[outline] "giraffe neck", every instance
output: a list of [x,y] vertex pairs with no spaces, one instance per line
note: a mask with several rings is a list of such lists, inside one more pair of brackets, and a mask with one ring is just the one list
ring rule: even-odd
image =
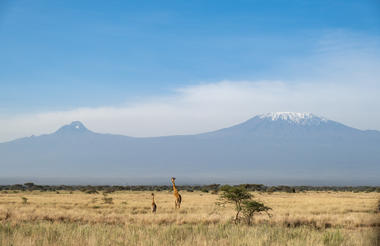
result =
[[154,196],[152,196],[152,204],[154,204],[155,203],[154,198]]
[[173,180],[172,184],[173,182],[173,189],[174,193],[177,193],[178,192],[175,186],[175,182]]

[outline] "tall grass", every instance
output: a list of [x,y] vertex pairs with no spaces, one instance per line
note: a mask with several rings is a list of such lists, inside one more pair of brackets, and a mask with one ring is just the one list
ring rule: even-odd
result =
[[307,245],[376,245],[376,235],[373,229],[361,229],[353,231],[338,229],[315,230],[305,226],[294,228],[289,228],[281,226],[259,225],[250,227],[246,226],[229,224],[207,225],[118,225],[92,224],[70,223],[53,222],[20,223],[0,223],[0,245],[121,245],[212,245]]
[[[377,209],[379,193],[321,192],[309,192],[292,194],[286,193],[254,193],[255,198],[273,208],[271,219],[264,215],[254,216],[253,226],[235,225],[231,222],[235,212],[232,206],[222,207],[215,205],[219,195],[200,192],[181,192],[184,200],[180,210],[175,210],[173,196],[168,192],[156,192],[157,214],[151,214],[150,209],[151,197],[150,192],[119,192],[108,194],[106,198],[112,198],[112,203],[106,202],[101,194],[87,194],[80,192],[71,193],[62,191],[58,193],[33,191],[29,192],[0,194],[0,245],[193,245],[361,245],[378,245],[377,233],[379,228],[379,213]],[[28,198],[24,204],[22,197]]]

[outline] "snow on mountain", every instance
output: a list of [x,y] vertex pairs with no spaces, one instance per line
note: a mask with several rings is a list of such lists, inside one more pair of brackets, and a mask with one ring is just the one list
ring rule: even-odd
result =
[[91,132],[84,126],[82,122],[79,121],[75,121],[70,124],[63,126],[56,131],[55,134],[69,134],[82,133]]
[[348,132],[356,134],[361,134],[360,130],[349,127],[337,122],[321,117],[315,115],[311,113],[281,112],[274,113],[270,113],[258,115],[240,124],[208,133],[204,135],[209,135],[235,138],[239,136],[244,138],[263,137],[267,139],[271,138],[271,142],[275,138],[289,139],[308,138],[340,137],[344,137]]
[[281,120],[290,122],[303,125],[314,125],[319,124],[323,122],[327,122],[328,121],[326,118],[320,117],[310,113],[287,112],[272,112],[265,114],[259,115],[257,116],[261,119],[271,119],[272,121],[276,121]]

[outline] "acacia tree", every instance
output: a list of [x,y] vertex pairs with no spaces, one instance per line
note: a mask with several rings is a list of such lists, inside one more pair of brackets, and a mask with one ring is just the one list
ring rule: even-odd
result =
[[236,214],[235,217],[235,223],[238,223],[240,220],[239,216],[242,211],[248,225],[251,225],[251,221],[254,214],[257,213],[266,212],[270,216],[268,212],[272,208],[266,206],[262,203],[254,200],[252,200],[252,195],[245,187],[241,186],[231,186],[228,185],[221,187],[222,194],[220,194],[220,198],[226,203],[231,203],[235,205]]
[[245,188],[240,186],[236,187],[226,186],[224,186],[220,189],[224,192],[220,195],[220,198],[226,202],[230,203],[234,203],[236,212],[235,219],[235,223],[239,223],[239,215],[242,210],[242,206],[244,201],[248,201],[252,196]]
[[247,200],[243,201],[243,206],[242,211],[245,217],[246,221],[248,225],[251,225],[252,218],[255,213],[266,212],[268,216],[272,216],[267,212],[272,209],[271,208],[266,206],[262,203],[257,201],[251,200]]

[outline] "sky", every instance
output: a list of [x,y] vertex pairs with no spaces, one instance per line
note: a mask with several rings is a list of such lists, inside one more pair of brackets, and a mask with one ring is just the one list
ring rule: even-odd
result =
[[53,132],[63,125],[79,119],[93,131],[141,137],[199,133],[234,125],[261,113],[285,111],[310,112],[361,129],[380,129],[380,2],[376,0],[352,1],[348,0],[336,1],[242,1],[94,1],[0,0],[0,143],[27,136]]

